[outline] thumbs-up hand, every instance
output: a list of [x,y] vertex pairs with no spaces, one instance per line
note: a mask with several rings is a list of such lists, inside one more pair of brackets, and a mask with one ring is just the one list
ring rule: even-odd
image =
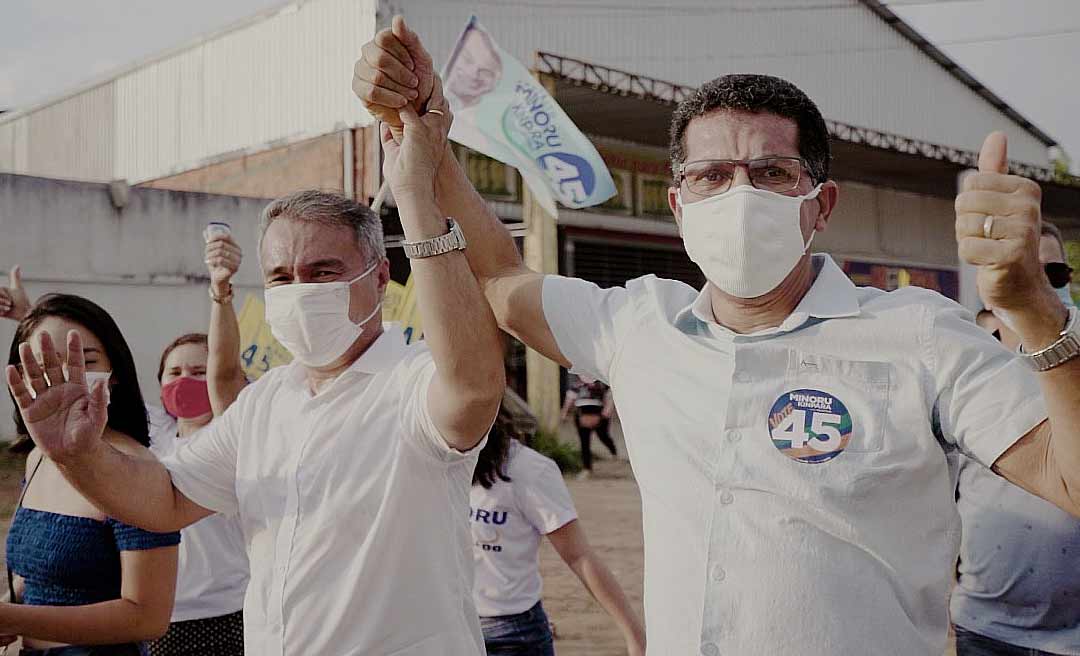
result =
[[980,151],[978,171],[964,179],[961,192],[956,199],[956,235],[960,259],[977,267],[977,283],[980,296],[989,308],[1019,334],[1027,351],[1036,350],[1052,343],[1065,325],[1066,311],[1050,285],[1038,257],[1041,223],[1041,188],[1034,181],[1008,173],[1006,136],[999,131],[987,136]]
[[20,267],[16,264],[9,272],[9,287],[0,287],[0,317],[12,320],[19,321],[26,316],[32,304],[23,286]]

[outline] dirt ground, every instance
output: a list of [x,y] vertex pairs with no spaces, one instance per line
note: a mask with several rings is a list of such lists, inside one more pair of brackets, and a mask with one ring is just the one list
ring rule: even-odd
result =
[[[639,493],[619,434],[616,438],[621,458],[613,461],[602,445],[594,444],[594,477],[580,482],[572,476],[567,478],[567,484],[576,504],[581,524],[591,544],[614,574],[642,617],[643,563],[643,544]],[[626,654],[624,642],[618,629],[560,558],[546,539],[541,547],[541,568],[544,584],[544,606],[557,631],[556,648],[559,656],[620,656]],[[564,430],[563,439],[577,441],[574,430]]]

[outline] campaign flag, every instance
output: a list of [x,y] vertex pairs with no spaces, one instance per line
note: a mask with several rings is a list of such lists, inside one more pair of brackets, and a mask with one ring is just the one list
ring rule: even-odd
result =
[[617,192],[607,167],[593,145],[573,123],[540,82],[518,61],[499,46],[473,15],[469,20],[444,69],[445,93],[455,116],[449,137],[454,141],[516,168],[539,202],[552,215],[557,217],[556,200],[571,208],[583,208],[603,203]]

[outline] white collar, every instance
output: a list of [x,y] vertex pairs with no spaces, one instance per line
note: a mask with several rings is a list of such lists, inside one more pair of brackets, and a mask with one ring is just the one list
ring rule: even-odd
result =
[[[407,346],[401,324],[392,322],[383,322],[383,333],[372,342],[350,366],[339,375],[335,381],[358,374],[376,374],[389,368],[399,361]],[[289,365],[288,375],[293,382],[302,385],[307,389],[307,375],[306,368],[294,359]]]
[[707,324],[712,332],[727,336],[758,337],[793,331],[799,328],[811,318],[829,319],[856,316],[860,311],[856,287],[828,254],[814,254],[811,261],[818,274],[813,284],[790,315],[778,326],[746,334],[738,334],[718,324],[713,316],[710,283],[706,283],[692,304],[679,314],[692,313],[697,319]]

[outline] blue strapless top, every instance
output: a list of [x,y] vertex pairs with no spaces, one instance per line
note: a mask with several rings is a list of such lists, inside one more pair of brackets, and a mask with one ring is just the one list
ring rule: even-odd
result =
[[20,507],[16,512],[7,540],[7,562],[12,571],[25,580],[23,603],[30,605],[69,606],[92,604],[120,598],[121,582],[120,552],[144,550],[179,545],[180,533],[152,533],[112,519],[101,521],[91,518],[66,515]]

